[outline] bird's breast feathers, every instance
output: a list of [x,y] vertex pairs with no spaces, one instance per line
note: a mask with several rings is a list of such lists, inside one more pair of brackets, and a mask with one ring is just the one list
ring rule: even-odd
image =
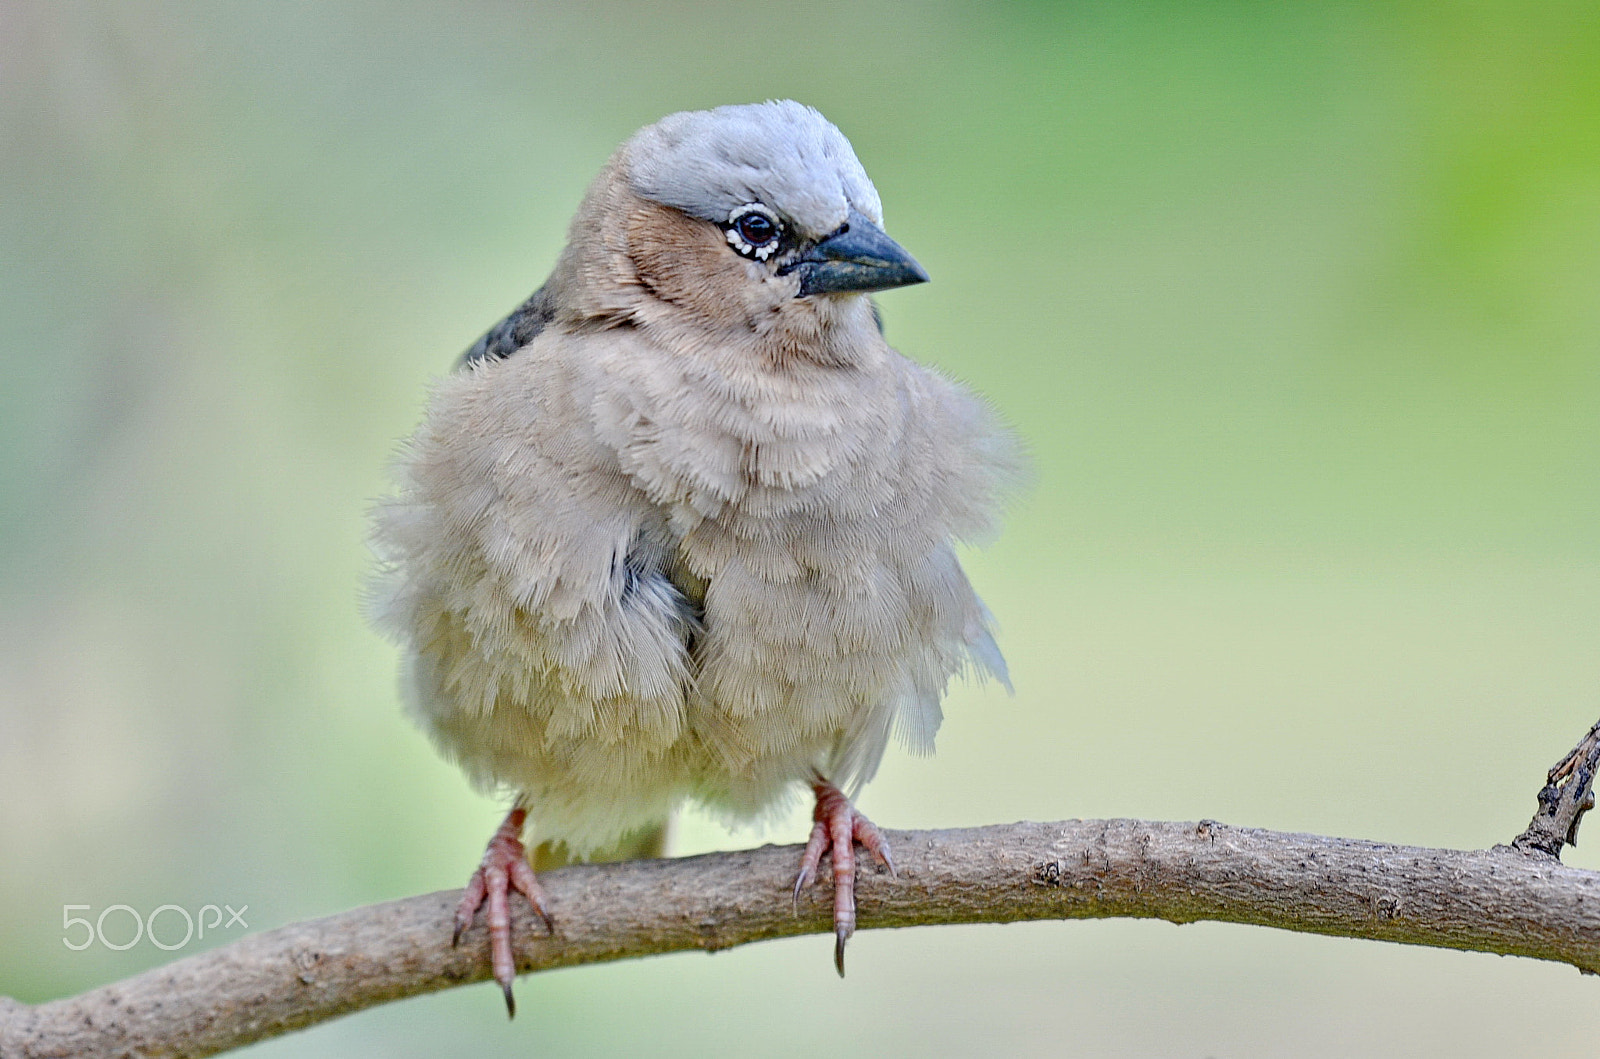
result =
[[[1004,679],[983,610],[956,561],[951,541],[984,533],[1012,464],[1010,439],[971,393],[887,349],[850,368],[753,366],[719,350],[669,351],[626,329],[595,334],[548,331],[512,358],[481,362],[444,380],[401,462],[402,492],[378,514],[378,541],[389,562],[380,587],[379,616],[417,655],[419,712],[479,780],[523,787],[588,744],[627,747],[635,773],[661,772],[672,759],[701,797],[743,808],[771,797],[772,758],[793,758],[792,780],[823,766],[847,782],[870,776],[895,721],[914,746],[930,746],[945,682],[970,663]],[[498,745],[479,753],[462,742]]]

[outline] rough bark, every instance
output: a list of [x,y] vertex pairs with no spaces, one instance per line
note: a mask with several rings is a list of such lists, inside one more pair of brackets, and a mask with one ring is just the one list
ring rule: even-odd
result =
[[[1512,844],[1482,851],[1452,851],[1198,823],[1110,820],[1021,823],[960,830],[888,832],[899,875],[863,873],[858,892],[861,928],[1048,919],[1125,917],[1245,923],[1307,932],[1548,959],[1600,974],[1600,873],[1566,867],[1546,847],[1572,841],[1600,760],[1599,724],[1552,772],[1530,830]],[[371,906],[258,934],[75,997],[31,1006],[0,998],[0,1055],[7,1059],[78,1056],[208,1056],[391,1000],[487,979],[490,972],[481,922],[451,948],[452,916],[460,891],[447,891]],[[831,894],[823,883],[792,904],[790,886],[800,847],[766,847],[749,851],[561,869],[542,877],[557,917],[558,935],[548,938],[524,903],[514,904],[520,973],[690,949],[716,950],[755,941],[831,930]]]

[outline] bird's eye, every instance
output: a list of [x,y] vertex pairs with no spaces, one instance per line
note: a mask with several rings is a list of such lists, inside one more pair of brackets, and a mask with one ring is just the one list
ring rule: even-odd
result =
[[737,222],[741,236],[752,245],[759,246],[771,241],[776,235],[776,227],[772,220],[762,214],[753,212],[745,215]]
[[726,228],[727,239],[734,249],[745,256],[765,260],[778,249],[782,229],[780,222],[759,204],[752,203],[734,210]]

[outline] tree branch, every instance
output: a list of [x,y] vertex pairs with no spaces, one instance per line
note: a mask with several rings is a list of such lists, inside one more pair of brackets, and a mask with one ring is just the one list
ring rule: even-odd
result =
[[[1513,844],[1482,851],[1451,851],[1227,826],[1121,820],[1021,823],[959,830],[888,832],[900,875],[864,874],[858,891],[861,928],[1026,920],[1124,917],[1245,923],[1297,931],[1548,959],[1600,974],[1600,873],[1565,867],[1555,856],[1574,836],[1600,762],[1599,723],[1552,772],[1533,823]],[[0,997],[0,1053],[9,1059],[67,1056],[208,1056],[389,1001],[489,978],[483,927],[475,925],[456,950],[449,943],[458,891],[445,891],[354,910],[265,932],[74,997],[29,1007]],[[831,894],[817,886],[794,907],[789,890],[800,847],[767,847],[743,852],[567,868],[541,877],[557,915],[558,935],[548,939],[520,901],[514,927],[522,973],[690,949],[717,950],[755,941],[831,930]]]

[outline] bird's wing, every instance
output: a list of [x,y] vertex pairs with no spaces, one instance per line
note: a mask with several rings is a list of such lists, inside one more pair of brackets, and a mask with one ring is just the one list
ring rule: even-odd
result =
[[545,328],[555,315],[553,300],[548,293],[549,283],[539,288],[507,316],[492,327],[458,358],[457,367],[464,367],[487,359],[504,359],[529,343]]
[[428,418],[399,459],[400,491],[375,511],[375,542],[386,563],[376,587],[374,617],[411,646],[438,680],[428,710],[485,715],[510,700],[548,714],[547,731],[614,740],[630,729],[640,742],[671,739],[692,674],[689,651],[698,611],[663,569],[669,555],[659,516],[614,468],[614,459],[596,439],[572,387],[570,364],[588,359],[583,341],[551,330],[514,359],[484,359],[439,381]]

